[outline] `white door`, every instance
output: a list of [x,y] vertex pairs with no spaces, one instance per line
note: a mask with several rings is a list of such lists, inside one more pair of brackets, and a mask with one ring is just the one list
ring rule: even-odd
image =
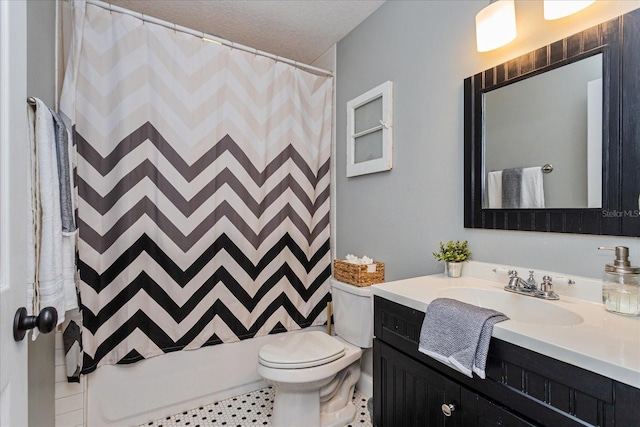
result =
[[19,427],[27,425],[27,340],[16,342],[13,338],[13,320],[16,310],[26,304],[26,248],[25,241],[27,226],[25,219],[26,205],[27,150],[26,61],[26,1],[0,0],[0,427]]

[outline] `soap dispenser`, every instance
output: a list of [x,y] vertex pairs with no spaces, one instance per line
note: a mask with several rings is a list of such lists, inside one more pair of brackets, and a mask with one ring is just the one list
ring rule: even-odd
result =
[[618,314],[632,316],[636,316],[640,315],[640,267],[631,266],[629,260],[629,251],[628,247],[620,246],[614,248],[598,247],[599,250],[610,250],[615,251],[615,260],[613,264],[606,264],[603,279],[602,295],[603,303],[608,311]]

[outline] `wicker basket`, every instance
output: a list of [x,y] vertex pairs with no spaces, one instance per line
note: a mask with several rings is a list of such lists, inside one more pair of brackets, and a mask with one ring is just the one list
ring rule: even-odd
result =
[[370,285],[384,282],[384,263],[373,261],[376,266],[376,272],[367,272],[367,265],[361,265],[349,263],[342,260],[335,259],[334,262],[334,276],[337,280],[360,287],[370,286]]

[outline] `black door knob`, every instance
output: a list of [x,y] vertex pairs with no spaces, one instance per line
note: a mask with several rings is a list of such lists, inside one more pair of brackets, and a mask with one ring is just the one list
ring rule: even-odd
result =
[[37,316],[29,316],[25,307],[21,307],[16,312],[14,319],[13,330],[13,334],[15,341],[21,341],[26,336],[26,331],[37,327],[41,333],[48,333],[52,331],[57,324],[58,316],[56,309],[53,307],[47,307],[41,310],[40,314]]

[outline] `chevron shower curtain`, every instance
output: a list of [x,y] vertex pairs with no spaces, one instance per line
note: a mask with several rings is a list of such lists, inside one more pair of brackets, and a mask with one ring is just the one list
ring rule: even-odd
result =
[[106,364],[127,363],[173,351],[191,349],[325,323],[329,293],[330,259],[329,236],[329,178],[332,81],[270,59],[220,45],[78,1],[74,6],[74,32],[61,103],[64,112],[74,124],[77,156],[80,292],[82,315],[83,374]]

